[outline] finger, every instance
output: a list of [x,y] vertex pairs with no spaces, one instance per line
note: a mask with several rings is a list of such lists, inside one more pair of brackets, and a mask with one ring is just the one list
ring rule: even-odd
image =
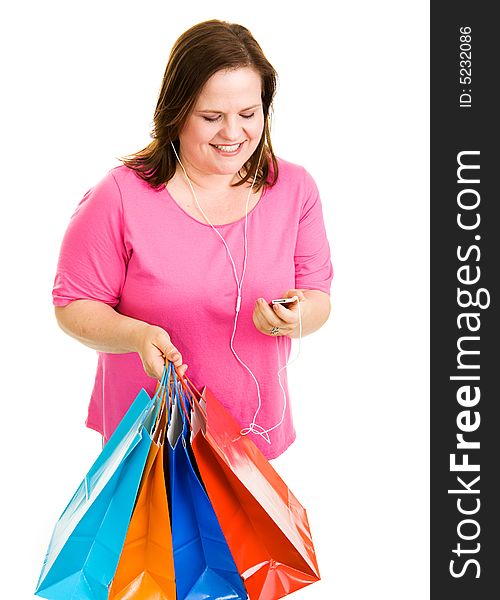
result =
[[[267,303],[264,299],[259,299],[256,303],[254,314],[254,322],[257,328],[260,332],[273,337],[287,335],[293,332],[296,327],[296,319],[293,312],[282,309],[292,316],[287,316],[288,321],[281,319]],[[273,328],[278,328],[279,332],[276,334],[271,333]]]
[[262,307],[257,307],[254,314],[254,323],[257,329],[262,333],[269,335],[271,330],[275,326],[279,326],[279,320],[274,317],[272,322],[268,319],[265,312],[260,308]]
[[259,311],[266,323],[271,326],[279,326],[279,319],[272,308],[270,306],[262,297],[258,301],[258,307]]
[[286,328],[287,324],[276,316],[270,308],[269,312],[266,311],[261,313],[259,318],[260,330],[267,334],[274,328]]
[[283,296],[285,298],[291,298],[295,296],[300,302],[306,299],[304,292],[298,289],[290,289],[285,292]]
[[260,298],[256,302],[254,307],[253,318],[256,325],[259,329],[266,327],[267,321],[264,304]]
[[297,316],[295,311],[291,309],[286,308],[281,305],[273,305],[273,309],[277,317],[283,322],[287,324],[295,324],[297,321]]
[[155,369],[153,375],[154,373],[154,378],[160,381],[162,380],[164,372],[164,364],[160,365],[155,365]]
[[265,317],[260,309],[260,307],[257,307],[254,313],[253,320],[255,325],[258,330],[264,333],[268,330],[269,326],[267,321]]
[[272,329],[276,328],[280,329],[278,335],[287,335],[293,331],[296,326],[296,322],[286,322],[278,317],[274,313],[273,309],[264,310],[256,309],[255,317],[256,315],[256,325],[259,330],[267,335],[272,335],[273,337],[277,334],[272,334]]
[[162,379],[165,365],[164,360],[160,357],[155,357],[149,362],[143,363],[144,369],[147,375],[159,381]]
[[180,367],[182,364],[182,357],[180,353],[173,345],[169,345],[163,351],[165,358],[173,363],[176,367]]

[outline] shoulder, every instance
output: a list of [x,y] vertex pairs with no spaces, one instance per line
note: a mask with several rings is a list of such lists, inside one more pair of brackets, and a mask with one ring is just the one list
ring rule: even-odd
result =
[[161,190],[156,190],[146,181],[139,176],[136,171],[123,164],[121,164],[109,169],[98,183],[94,187],[94,193],[101,197],[101,201],[113,206],[127,213],[129,209],[146,205],[157,198]]
[[121,192],[128,191],[139,191],[153,193],[156,191],[143,179],[138,175],[136,171],[125,165],[121,164],[110,169],[107,173],[105,177],[114,180],[116,186]]
[[123,165],[118,165],[107,170],[88,188],[79,202],[76,209],[75,214],[89,215],[94,212],[104,211],[108,213],[121,213],[123,210],[124,199],[128,196],[127,191],[132,187],[136,187],[140,186],[139,179],[132,170]]
[[275,194],[282,197],[289,207],[292,204],[299,206],[302,213],[310,205],[316,203],[319,199],[319,192],[315,180],[308,170],[302,165],[278,157],[278,178],[275,187]]
[[299,187],[301,191],[305,191],[304,188],[311,190],[316,190],[316,184],[312,176],[305,167],[277,156],[278,166],[278,179],[275,185],[279,185],[289,187]]

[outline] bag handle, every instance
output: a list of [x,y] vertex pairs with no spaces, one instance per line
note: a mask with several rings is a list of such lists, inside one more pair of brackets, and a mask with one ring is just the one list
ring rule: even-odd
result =
[[[172,401],[172,404],[175,401],[179,404],[183,414],[183,420],[185,419],[189,425],[189,429],[192,430],[191,418],[188,412],[184,398],[186,399],[191,409],[192,406],[191,401],[188,395],[188,392],[177,368],[171,361],[168,361],[170,369],[168,384],[169,397]],[[186,396],[182,397],[181,390],[186,392]]]
[[164,367],[161,379],[157,382],[154,395],[152,399],[153,403],[156,399],[157,401],[158,394],[162,389],[165,391],[167,383],[169,379],[173,364],[169,362],[171,361],[166,361]]
[[192,381],[185,375],[181,376],[177,368],[178,367],[174,367],[181,385],[187,396],[189,402],[192,408],[194,408],[193,403],[200,410],[205,417],[206,417],[205,411],[198,400],[202,398],[202,393],[198,390]]
[[[205,420],[207,419],[206,411],[201,405],[199,401],[202,397],[202,393],[198,390],[194,384],[186,375],[182,376],[177,368],[174,364],[174,369],[177,376],[177,380],[180,384],[185,394],[185,397],[188,402],[191,409],[197,408]],[[188,416],[188,422],[192,431],[191,422]],[[184,405],[183,401],[182,403],[183,407]]]

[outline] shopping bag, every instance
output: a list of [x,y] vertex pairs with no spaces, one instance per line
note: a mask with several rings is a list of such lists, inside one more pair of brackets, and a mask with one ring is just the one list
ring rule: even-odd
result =
[[116,572],[109,591],[108,599],[121,600],[176,600],[176,593],[170,520],[164,473],[164,442],[168,417],[168,404],[163,402],[144,471],[136,505],[133,512]]
[[253,442],[246,436],[240,435],[241,427],[206,386],[200,394],[186,377],[187,392],[192,402],[192,447],[202,479],[251,600],[276,600],[318,580],[320,576],[306,511]]
[[142,389],[139,393],[99,456],[83,480],[55,526],[36,589],[35,594],[50,600],[62,600],[107,599],[109,585],[114,575],[127,530],[146,460],[152,440],[150,435],[160,406],[160,397],[158,393],[152,398]]
[[172,521],[172,538],[178,600],[246,600],[248,596],[214,512],[209,499],[197,475],[191,458],[188,437],[188,425],[178,386],[174,385],[171,421],[168,432],[168,440]]

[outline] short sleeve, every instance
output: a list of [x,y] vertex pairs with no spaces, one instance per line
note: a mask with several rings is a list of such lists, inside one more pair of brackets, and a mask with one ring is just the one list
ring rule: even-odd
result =
[[295,288],[300,289],[309,289],[322,291],[329,294],[333,275],[329,242],[327,238],[324,222],[321,202],[317,186],[311,175],[304,168],[304,198],[298,230],[295,251]]
[[120,190],[113,175],[110,170],[100,181],[83,196],[71,218],[62,241],[52,293],[54,306],[65,306],[77,299],[88,299],[100,301],[113,306],[118,304],[125,279],[128,260],[128,254],[124,239],[123,208]]

